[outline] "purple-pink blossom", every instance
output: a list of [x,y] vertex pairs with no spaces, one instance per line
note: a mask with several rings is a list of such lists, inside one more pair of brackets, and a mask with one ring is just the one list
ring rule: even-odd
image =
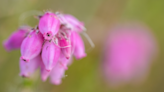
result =
[[15,49],[20,49],[22,43],[25,37],[26,37],[30,30],[30,27],[26,26],[21,26],[23,27],[20,27],[17,31],[13,32],[7,40],[5,40],[3,44],[5,49],[8,51],[11,51]]
[[57,13],[56,15],[58,16],[60,21],[61,21],[62,27],[61,29],[68,29],[72,31],[81,32],[86,30],[85,26],[84,28],[84,23],[80,21],[76,18],[73,16],[69,14],[65,14]]
[[44,41],[43,37],[39,31],[34,29],[34,30],[31,31],[23,41],[21,45],[21,59],[27,62],[31,60],[29,59],[31,59],[37,56],[41,53],[43,42]]
[[33,73],[38,69],[40,69],[40,73],[42,81],[46,81],[49,76],[50,78],[50,82],[53,84],[57,85],[61,84],[62,80],[62,79],[65,75],[65,71],[69,68],[68,67],[72,62],[72,60],[73,54],[76,58],[80,59],[86,56],[85,51],[84,44],[82,39],[79,34],[79,32],[83,30],[84,26],[84,24],[72,16],[70,15],[61,14],[63,19],[67,19],[68,22],[65,24],[70,25],[71,25],[71,29],[69,26],[65,26],[62,21],[58,14],[56,12],[56,14],[52,12],[46,12],[46,13],[41,16],[40,15],[39,22],[36,28],[29,29],[25,28],[26,29],[20,29],[16,32],[12,34],[10,38],[4,42],[4,47],[5,45],[6,50],[20,49],[21,54],[20,59],[19,66],[20,64],[20,76],[26,77],[30,78]]
[[20,60],[20,76],[25,77],[30,77],[36,70],[37,69],[40,67],[40,62],[42,62],[41,58],[38,54],[38,56],[30,60],[30,62],[26,62],[21,59]]
[[51,40],[53,36],[55,36],[59,30],[60,26],[60,22],[58,18],[54,13],[50,12],[47,12],[40,18],[39,23],[39,27],[38,25],[39,29],[39,30],[43,35],[46,40]]
[[42,52],[42,56],[43,62],[47,71],[51,71],[54,66],[56,66],[58,60],[60,55],[60,48],[61,47],[57,46],[58,45],[51,41],[46,41],[43,46]]
[[72,51],[73,49],[73,55],[77,58],[75,59],[80,59],[85,57],[86,55],[85,51],[85,47],[82,39],[78,33],[76,32],[72,32],[71,35],[71,44],[73,48]]
[[149,69],[152,62],[153,57],[156,53],[157,49],[157,47],[154,36],[151,33],[149,29],[142,25],[136,24],[131,24],[129,25],[123,25],[117,26],[111,29],[107,38],[105,42],[104,55],[103,69],[104,73],[105,76],[108,81],[108,83],[112,85],[116,85],[134,82],[138,82],[143,79],[147,74]]
[[71,31],[70,34],[67,34],[67,32],[64,32],[64,30],[60,32],[59,32],[58,36],[59,40],[59,46],[61,47],[61,51],[65,56],[68,60],[71,56],[72,51],[71,50],[71,46],[72,48],[71,43]]

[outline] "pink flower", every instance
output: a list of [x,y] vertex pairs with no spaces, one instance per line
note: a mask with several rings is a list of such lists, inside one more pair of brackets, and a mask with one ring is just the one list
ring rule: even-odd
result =
[[60,32],[58,35],[59,43],[60,49],[61,47],[61,52],[64,54],[67,59],[69,59],[71,56],[71,43],[70,36],[72,35],[65,33],[67,32]]
[[6,40],[5,40],[3,44],[6,50],[9,51],[16,49],[20,49],[22,42],[28,33],[30,29],[30,27],[24,26],[23,26],[18,29],[18,30],[11,34],[11,36]]
[[50,79],[51,83],[57,85],[61,84],[61,81],[64,76],[65,72],[65,70],[61,64],[59,63],[57,63],[57,64],[53,69],[50,74]]
[[42,61],[40,55],[30,60],[30,62],[24,62],[21,58],[20,61],[20,76],[25,77],[30,77],[36,70],[40,65],[40,64]]
[[60,22],[58,18],[55,14],[51,12],[49,12],[45,13],[40,19],[39,24],[39,30],[43,35],[46,40],[51,40],[55,34],[57,34],[58,31],[60,26]]
[[81,32],[87,29],[84,27],[84,23],[82,22],[81,22],[73,16],[68,14],[63,14],[57,13],[57,17],[58,16],[60,20],[62,25],[65,25],[61,27],[64,27],[64,29],[68,29],[72,31]]
[[62,79],[65,75],[65,70],[67,70],[67,67],[68,65],[71,61],[71,59],[66,59],[64,55],[62,54],[60,54],[60,56],[59,60],[57,64],[53,69],[50,74],[50,79],[51,83],[57,85],[61,84]]
[[[71,65],[72,61],[72,53],[78,59],[80,59],[86,56],[84,44],[79,34],[81,31],[85,29],[85,28],[82,22],[81,22],[71,15],[55,14],[51,12],[46,12],[43,16],[38,16],[39,20],[39,24],[33,29],[32,28],[30,33],[27,28],[21,29],[11,35],[11,36],[8,40],[4,42],[4,45],[7,50],[11,50],[20,48],[21,52],[20,63],[20,76],[25,77],[30,77],[36,70],[38,68],[40,69],[40,73],[42,81],[46,81],[49,76],[50,78],[50,82],[53,84],[57,85],[61,84],[62,80],[62,79],[65,75],[65,71],[67,70],[69,65]],[[87,38],[89,37],[85,35]]]
[[43,61],[40,63],[40,72],[41,70],[40,74],[41,72],[41,77],[42,81],[46,81],[49,76],[49,75],[51,71],[47,71],[47,69],[46,69],[44,64]]
[[127,82],[132,82],[142,80],[146,75],[150,66],[152,57],[155,54],[156,50],[156,44],[154,38],[150,33],[148,29],[141,25],[132,24],[130,25],[126,25],[113,28],[110,32],[110,34],[109,34],[105,44],[104,61],[104,67],[103,65],[105,76],[111,84],[116,85]]
[[83,41],[80,36],[77,32],[72,32],[71,35],[71,42],[73,53],[76,58],[76,59],[80,59],[86,56],[85,49]]
[[56,45],[53,41],[46,41],[43,46],[42,53],[42,59],[44,64],[47,71],[51,71],[52,69],[56,64],[59,58],[60,54],[60,49],[58,45],[57,47],[57,43]]
[[43,63],[41,63],[41,79],[44,81],[46,81],[49,76],[50,76],[50,80],[52,84],[59,85],[60,84],[63,77],[64,77],[65,71],[65,70],[69,69],[66,67],[71,64],[70,63],[73,61],[70,59],[66,59],[63,53],[61,53],[58,61],[57,62],[57,63],[53,68],[51,71],[47,71]]
[[22,54],[21,59],[27,62],[31,60],[29,59],[32,59],[40,54],[42,49],[43,39],[43,38],[40,32],[36,30],[32,30],[28,35],[23,41],[21,45],[21,56]]

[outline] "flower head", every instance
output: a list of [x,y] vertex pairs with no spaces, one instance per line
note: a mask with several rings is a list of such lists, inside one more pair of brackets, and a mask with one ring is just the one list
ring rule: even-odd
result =
[[32,29],[27,35],[26,29],[25,31],[20,31],[20,30],[12,35],[5,43],[5,47],[9,50],[15,49],[20,47],[21,52],[20,63],[20,76],[26,77],[30,77],[35,71],[35,70],[39,68],[40,70],[41,77],[42,81],[46,81],[49,76],[52,84],[58,85],[61,84],[62,78],[63,78],[68,67],[72,62],[72,53],[74,54],[76,58],[80,59],[86,56],[85,51],[84,44],[79,34],[79,31],[83,30],[82,28],[84,27],[82,23],[77,20],[77,19],[70,15],[66,15],[63,20],[67,19],[67,25],[71,25],[70,27],[63,25],[63,22],[61,21],[61,17],[60,17],[52,12],[46,12],[45,14],[39,17],[39,23],[37,27],[37,28]]

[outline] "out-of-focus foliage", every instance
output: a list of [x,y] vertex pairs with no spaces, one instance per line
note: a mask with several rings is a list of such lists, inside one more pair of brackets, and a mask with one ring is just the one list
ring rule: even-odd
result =
[[[0,45],[0,92],[20,92],[18,91],[25,92],[163,92],[164,90],[163,83],[164,85],[164,57],[163,59],[164,53],[164,20],[164,0],[0,0],[0,44],[5,39],[15,30],[19,27],[19,19],[21,14],[28,11],[35,10],[43,11],[44,10],[63,11],[61,12],[72,14],[80,20],[84,22],[86,26],[88,34],[96,45],[95,49],[89,50],[90,46],[87,40],[84,38],[86,46],[87,53],[87,57],[81,60],[74,60],[74,62],[69,68],[66,72],[67,76],[63,79],[63,83],[58,86],[53,85],[48,82],[41,82],[38,75],[40,72],[36,73],[33,79],[24,79],[19,76],[19,61],[20,51],[14,51],[9,53],[5,51],[2,45]],[[103,46],[105,39],[106,34],[109,30],[115,23],[120,22],[128,21],[130,20],[141,21],[145,23],[150,29],[151,27],[152,33],[156,36],[159,46],[159,54],[152,66],[148,77],[145,82],[141,85],[136,86],[132,85],[127,85],[117,88],[113,88],[105,84],[104,80],[102,78],[100,71],[101,58]],[[25,20],[25,24],[26,23],[33,27],[39,22],[32,16]]]

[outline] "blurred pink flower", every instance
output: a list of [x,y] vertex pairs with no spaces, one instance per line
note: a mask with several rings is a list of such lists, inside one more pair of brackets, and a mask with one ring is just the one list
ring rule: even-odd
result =
[[20,76],[25,77],[30,77],[36,70],[37,69],[39,68],[40,64],[42,61],[40,56],[38,54],[38,56],[30,60],[30,62],[26,62],[21,59],[20,60]]
[[157,48],[157,46],[154,38],[150,31],[145,27],[141,25],[137,24],[129,24],[131,25],[127,25],[117,26],[110,30],[110,34],[109,34],[105,44],[104,59],[103,69],[104,69],[105,76],[109,82],[110,83],[114,85],[115,85],[128,82],[136,82],[144,79],[147,74],[150,67],[152,57],[156,54]]
[[50,73],[51,72],[46,70],[48,69],[46,69],[44,64],[43,61],[40,63],[40,72],[42,81],[46,81]]
[[57,85],[61,84],[62,80],[62,79],[65,75],[65,70],[69,69],[67,67],[71,61],[71,59],[66,59],[65,57],[61,52],[59,60],[57,64],[53,69],[50,74],[50,79],[51,83]]
[[85,57],[86,55],[85,51],[85,47],[82,39],[78,33],[76,32],[72,32],[71,35],[71,42],[73,53],[73,55],[77,58],[75,59],[80,59]]
[[84,23],[80,21],[73,16],[69,14],[65,14],[57,13],[57,17],[58,16],[60,20],[62,25],[65,25],[61,27],[64,27],[61,29],[68,29],[72,31],[81,32],[86,30],[85,26],[84,28]]
[[27,35],[30,29],[31,28],[27,26],[23,26],[21,27],[16,31],[10,35],[10,37],[6,40],[5,40],[3,44],[6,50],[9,51],[16,49],[20,49],[22,43],[24,39]]

